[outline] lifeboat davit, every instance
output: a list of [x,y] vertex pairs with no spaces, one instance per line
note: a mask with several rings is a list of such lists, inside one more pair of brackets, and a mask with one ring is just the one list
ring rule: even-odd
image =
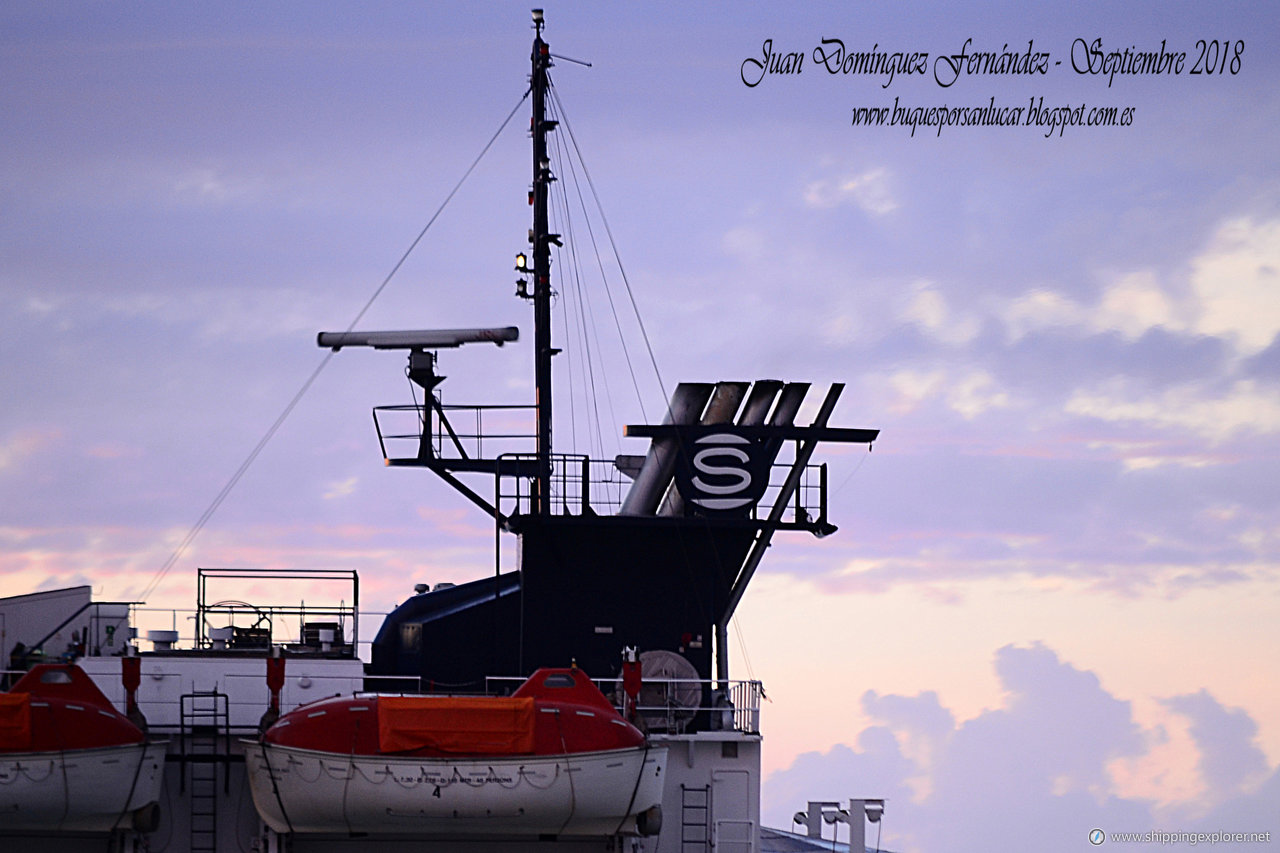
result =
[[96,833],[133,829],[152,830],[158,819],[158,802],[165,761],[166,743],[150,743],[142,731],[117,711],[82,669],[71,664],[43,664],[34,667],[6,693],[0,694],[0,832],[73,832]]
[[330,698],[295,709],[282,717],[256,742],[245,742],[252,798],[262,819],[276,832],[419,836],[560,837],[656,833],[660,827],[666,748],[647,745],[644,735],[622,718],[588,677],[576,669],[540,669],[510,697],[457,697],[362,695]]

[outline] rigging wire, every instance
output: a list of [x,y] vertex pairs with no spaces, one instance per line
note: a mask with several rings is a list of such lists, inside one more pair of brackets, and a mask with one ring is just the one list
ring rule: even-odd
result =
[[[569,396],[572,440],[577,447],[576,389],[582,393],[586,407],[583,417],[588,431],[587,442],[599,457],[603,457],[603,422],[600,416],[596,377],[596,358],[594,354],[599,349],[598,336],[595,350],[591,345],[587,329],[596,329],[587,291],[583,288],[581,268],[577,256],[572,222],[567,213],[562,216],[563,224],[556,226],[563,230],[568,241],[569,260],[564,264],[568,272],[563,277],[568,280],[564,294],[577,294],[577,300],[563,299],[559,301],[565,332],[576,335],[585,370],[583,387],[579,390],[573,369],[572,349],[566,348],[565,353],[569,355]],[[612,400],[608,382],[604,381],[604,394],[612,414]],[[572,312],[577,319],[576,324],[571,317],[570,305],[577,305],[577,310]],[[554,200],[564,203],[567,211],[567,200],[553,196]]]
[[[565,353],[565,362],[569,377],[570,393],[568,398],[569,408],[570,439],[574,447],[578,447],[577,434],[577,418],[575,402],[575,396],[571,391],[576,386],[574,369],[575,361],[571,350],[566,348]],[[567,308],[564,302],[560,300],[559,305],[561,312],[562,324],[566,331],[574,328]]]
[[[317,366],[218,493],[138,597],[142,601],[152,594],[192,543],[277,432],[327,365],[335,353],[331,350],[324,355]],[[364,305],[344,330],[350,332],[369,310],[404,264],[451,201],[505,129],[530,94],[531,89],[525,92],[408,247]]]
[[830,492],[833,497],[846,487],[851,480],[857,473],[870,456],[870,445],[868,445],[868,451],[848,475],[842,480],[843,481]]
[[[551,96],[576,156],[577,163],[581,164],[584,176],[604,228],[620,274],[655,375],[664,399],[669,399],[649,336],[641,315],[615,240],[601,201],[597,192],[556,88],[549,86]],[[640,397],[638,385],[628,357],[628,366]],[[640,402],[642,414],[647,419],[642,398]],[[611,304],[613,299],[610,291],[606,288]],[[593,244],[595,245],[594,232],[590,232]]]
[[[667,411],[670,416],[670,397],[657,362],[652,343],[648,334],[607,216],[565,111],[557,90],[548,78],[548,90],[559,119],[559,123],[565,130],[576,157],[569,161],[580,164],[596,210],[603,226],[639,330],[643,339],[650,363]],[[649,420],[634,369],[624,339],[623,348],[629,372],[638,397],[641,413],[645,420]],[[621,337],[620,321],[611,290],[606,285],[605,290]],[[690,573],[690,590],[700,608],[704,608],[698,585]],[[725,571],[719,550],[713,543],[711,551],[719,572]],[[600,254],[593,231],[590,227],[590,217],[588,217],[588,232],[599,260]],[[575,185],[581,186],[575,175]],[[686,547],[681,536],[681,548]],[[585,201],[581,201],[583,208],[586,209]],[[686,550],[686,567],[688,554]]]
[[[568,266],[572,273],[573,289],[566,288],[566,293],[577,293],[579,325],[578,334],[588,370],[589,393],[584,389],[591,406],[594,445],[603,457],[604,428],[599,409],[595,366],[591,338],[594,337],[594,350],[602,356],[603,352],[588,290],[583,287],[582,266],[578,258],[577,241],[573,236],[572,207],[565,184],[561,180],[559,193],[554,198],[562,202],[570,262]],[[564,168],[558,170],[573,180],[575,187],[579,186],[573,164],[559,137],[556,137],[554,151],[558,165],[564,163]],[[601,371],[605,400],[613,424],[617,422],[611,390],[606,373]],[[591,239],[601,279],[608,295],[608,280],[594,239]],[[577,196],[587,230],[591,232],[590,218],[579,189]],[[613,311],[614,318],[625,357],[627,353],[616,311]],[[634,371],[631,377],[635,385]]]
[[[655,378],[669,415],[670,397],[657,362],[652,343],[646,329],[628,276],[601,201],[556,88],[548,81],[548,87],[552,102],[558,114],[560,124],[564,127],[576,157],[576,162],[581,165],[584,177],[603,226],[637,324],[643,340]],[[639,400],[640,410],[645,420],[649,420],[632,363],[628,353],[627,364]],[[712,553],[719,571],[724,572],[720,552],[713,544]],[[690,589],[702,608],[701,597],[698,593],[698,587],[691,574],[690,579]],[[607,286],[605,290],[615,317],[615,324],[619,323],[617,311],[613,301],[612,293]],[[596,246],[594,231],[589,228],[589,235]],[[598,259],[600,254],[597,246],[596,252]],[[627,353],[624,339],[623,350]],[[619,325],[619,334],[621,338],[621,330]],[[739,631],[739,639],[741,643],[741,635]],[[579,187],[581,183],[575,180]],[[745,657],[745,645],[743,647]]]
[[736,616],[730,619],[730,623],[733,629],[744,663],[746,667],[749,681],[757,681],[747,648],[745,637],[741,629],[739,621]]
[[[581,286],[580,271],[574,248],[573,227],[566,204],[562,213],[559,204],[564,202],[561,192],[553,192],[549,198],[549,217],[555,229],[563,233],[569,242],[571,261],[566,266],[565,282],[560,291],[553,292],[553,299],[578,290],[579,296],[577,316],[578,322],[574,321],[570,309],[571,299],[557,298],[556,302],[561,312],[561,324],[567,338],[577,337],[577,347],[564,347],[569,377],[570,432],[572,445],[576,448],[578,444],[577,433],[576,390],[578,386],[574,370],[576,351],[582,351],[587,376],[586,383],[590,392],[584,392],[584,396],[595,395],[594,367],[591,350],[585,338],[586,318],[581,306]],[[556,260],[560,261],[561,253],[556,250]],[[554,189],[563,185],[558,183],[552,185]],[[589,417],[587,427],[591,426]]]
[[[566,266],[571,287],[565,287],[565,294],[576,294],[576,331],[586,372],[582,393],[588,408],[585,414],[589,444],[603,456],[603,422],[600,414],[596,364],[597,357],[604,356],[597,337],[594,348],[591,342],[591,332],[597,329],[588,292],[583,286],[583,277],[576,247],[573,222],[569,214],[568,197],[560,200],[564,203],[564,229],[568,242],[568,262]],[[608,408],[612,412],[612,396],[606,373],[601,369],[601,375],[604,394]],[[566,314],[566,332],[571,328],[568,316],[569,299],[561,302]],[[570,396],[572,401],[576,386],[571,379]]]
[[[579,207],[582,213],[600,277],[634,389],[643,411],[643,400],[621,326],[620,317],[613,300],[612,293],[592,224],[589,210],[581,193],[581,185],[571,153],[565,145],[562,137],[557,136],[555,141],[558,160],[564,164],[563,172],[573,181]],[[599,338],[599,325],[595,324],[589,293],[582,288],[579,264],[577,258],[576,243],[570,242],[570,250],[574,261],[576,285],[580,304],[583,308],[583,346],[590,347],[590,341],[585,337],[588,326],[595,339],[595,348],[603,355],[603,350]],[[612,396],[606,374],[604,380],[606,403],[613,423],[617,422]],[[552,88],[552,106],[558,118],[564,121],[563,108]],[[566,213],[570,210],[568,193],[562,184]],[[596,400],[594,374],[592,380],[592,398]],[[595,415],[598,425],[602,423],[597,405]]]

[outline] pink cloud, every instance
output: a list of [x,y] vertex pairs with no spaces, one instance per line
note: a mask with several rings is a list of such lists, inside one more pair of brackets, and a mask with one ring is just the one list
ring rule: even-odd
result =
[[864,694],[863,711],[876,722],[855,735],[852,747],[841,743],[825,753],[805,753],[788,768],[770,775],[764,784],[765,824],[789,827],[791,813],[810,800],[837,800],[853,797],[887,797],[882,844],[889,849],[909,851],[947,850],[962,853],[1035,850],[1050,853],[1087,849],[1087,834],[1093,827],[1116,832],[1163,829],[1266,832],[1280,809],[1280,769],[1268,765],[1256,742],[1257,724],[1243,711],[1225,708],[1206,691],[1166,700],[1168,707],[1191,718],[1196,767],[1209,799],[1196,792],[1181,801],[1164,804],[1135,794],[1123,795],[1109,766],[1119,758],[1141,759],[1162,743],[1163,733],[1137,724],[1130,704],[1106,691],[1094,674],[1063,662],[1051,649],[1039,644],[1028,647],[1005,646],[996,653],[995,669],[1006,694],[1004,704],[958,722],[932,692],[911,696]]

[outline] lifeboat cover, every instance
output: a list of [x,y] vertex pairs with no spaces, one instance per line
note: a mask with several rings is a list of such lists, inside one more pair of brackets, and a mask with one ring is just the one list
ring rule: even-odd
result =
[[0,752],[55,751],[96,748],[145,742],[145,735],[113,707],[110,701],[78,666],[68,664],[41,664],[34,667],[6,694],[0,694]]
[[408,752],[424,748],[452,754],[510,755],[527,754],[534,751],[535,706],[533,698],[508,698],[383,696],[378,699],[379,748],[382,753]]
[[29,749],[32,745],[31,712],[29,694],[18,694],[6,693],[0,695],[0,750],[20,751]]

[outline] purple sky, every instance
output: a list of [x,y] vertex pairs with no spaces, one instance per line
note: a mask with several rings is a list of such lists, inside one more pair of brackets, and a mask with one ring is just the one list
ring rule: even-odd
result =
[[[766,815],[783,826],[805,800],[889,795],[884,842],[897,850],[1082,850],[1088,829],[1280,831],[1280,631],[1280,283],[1280,85],[1277,17],[1266,3],[1093,4],[982,4],[646,4],[625,8],[547,3],[551,50],[594,65],[557,64],[553,79],[605,210],[662,374],[657,382],[616,273],[608,280],[640,389],[633,389],[603,291],[585,307],[566,278],[558,323],[590,312],[600,335],[594,370],[602,436],[585,418],[586,356],[561,357],[557,437],[598,454],[644,451],[619,439],[621,424],[656,419],[675,381],[772,378],[849,383],[834,423],[883,429],[875,448],[831,451],[835,538],[779,538],[740,614],[734,673],[766,682]],[[315,331],[345,329],[525,90],[528,4],[205,4],[8,3],[0,11],[0,218],[0,596],[87,582],[102,599],[137,596],[317,364]],[[398,354],[340,352],[149,602],[191,607],[195,565],[359,568],[367,610],[389,609],[419,581],[466,580],[492,571],[491,528],[467,503],[423,474],[381,467],[368,407],[410,401]],[[524,401],[532,385],[528,307],[513,296],[512,256],[526,246],[528,161],[525,107],[359,326],[364,329],[520,325],[521,343],[444,355],[449,401]],[[851,127],[855,106],[984,106],[1133,107],[1130,127],[966,128]],[[1156,78],[1075,74],[1070,51],[1074,42],[1188,52],[1183,74]],[[967,76],[945,89],[933,77],[933,61],[973,38],[972,50],[1050,53],[1044,76]],[[829,75],[812,57],[822,40],[930,55],[927,75]],[[806,55],[801,72],[744,86],[740,70],[765,42]],[[1237,74],[1190,75],[1199,39],[1244,42]]]

